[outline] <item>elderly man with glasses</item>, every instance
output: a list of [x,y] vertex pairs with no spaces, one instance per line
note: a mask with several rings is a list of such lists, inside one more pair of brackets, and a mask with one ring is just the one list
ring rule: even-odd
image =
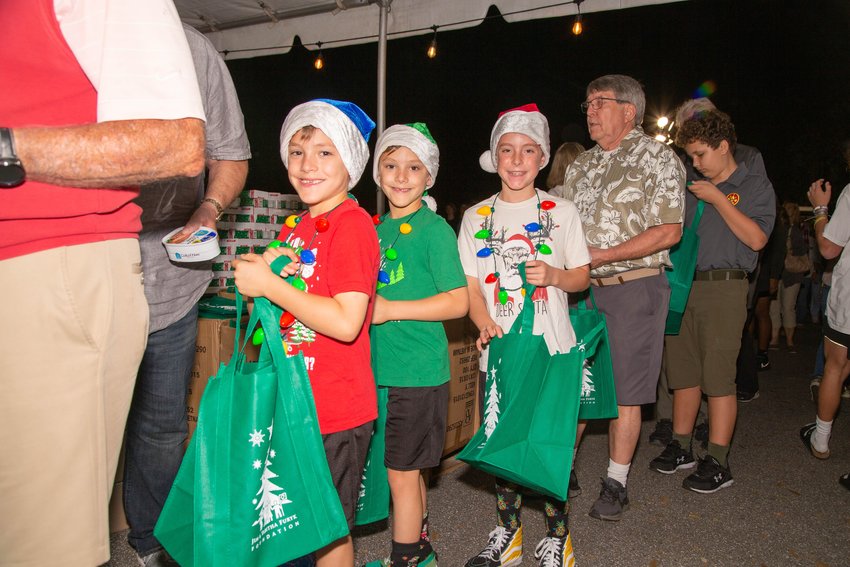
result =
[[[669,147],[646,135],[641,128],[645,106],[645,97],[642,86],[633,78],[621,75],[606,75],[588,84],[586,100],[580,106],[586,114],[590,137],[598,144],[577,158],[567,171],[561,196],[575,201],[582,219],[591,256],[591,284],[596,303],[606,317],[610,336],[619,415],[609,423],[609,464],[600,495],[590,511],[590,516],[602,520],[619,520],[629,504],[626,486],[628,474],[640,433],[642,404],[655,402],[664,341],[664,330],[670,294],[664,268],[670,265],[669,249],[680,240],[684,207],[685,172],[682,163]],[[585,425],[579,424],[579,436]]]

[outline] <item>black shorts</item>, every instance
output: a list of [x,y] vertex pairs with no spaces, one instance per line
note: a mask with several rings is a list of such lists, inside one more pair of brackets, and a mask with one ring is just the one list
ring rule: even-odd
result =
[[387,405],[385,466],[390,469],[401,471],[420,470],[438,466],[442,456],[446,432],[449,386],[448,382],[439,386],[419,387],[390,387]]
[[356,505],[358,499],[363,470],[364,470],[374,425],[374,420],[354,428],[321,436],[333,483],[339,496],[345,515],[349,529],[353,529],[354,525]]
[[838,331],[830,327],[825,316],[823,323],[823,335],[832,342],[841,346],[847,349],[847,357],[850,361],[850,335]]

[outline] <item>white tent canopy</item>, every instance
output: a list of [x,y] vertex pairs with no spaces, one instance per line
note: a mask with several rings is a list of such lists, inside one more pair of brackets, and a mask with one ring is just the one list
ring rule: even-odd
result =
[[[578,7],[574,1],[554,0],[174,0],[183,21],[204,31],[221,52],[226,52],[228,59],[245,58],[284,53],[290,50],[297,36],[308,49],[316,49],[319,41],[327,48],[378,41],[380,14],[384,5],[388,5],[387,34],[389,39],[432,33],[431,27],[437,25],[441,31],[476,26],[482,22],[490,6],[495,5],[508,22],[575,15]],[[579,5],[582,13],[630,8],[646,5],[661,4],[682,0],[582,0]]]
[[[444,31],[476,26],[484,20],[490,7],[495,5],[507,22],[574,15],[580,12],[587,13],[682,1],[678,0],[336,0],[174,0],[182,20],[205,32],[219,51],[229,59],[246,58],[285,53],[291,49],[297,36],[307,49],[318,49],[320,41],[327,48],[378,41],[378,58],[376,136],[385,128],[386,101],[386,52],[388,39],[432,33],[433,25]],[[384,210],[382,195],[378,189],[377,209],[379,214]]]

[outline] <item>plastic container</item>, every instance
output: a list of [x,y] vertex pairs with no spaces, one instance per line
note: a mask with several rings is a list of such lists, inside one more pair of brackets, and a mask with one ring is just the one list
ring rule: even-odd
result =
[[180,242],[173,242],[183,227],[179,227],[161,239],[170,259],[179,262],[198,262],[211,260],[220,254],[218,234],[215,230],[207,227],[202,227]]

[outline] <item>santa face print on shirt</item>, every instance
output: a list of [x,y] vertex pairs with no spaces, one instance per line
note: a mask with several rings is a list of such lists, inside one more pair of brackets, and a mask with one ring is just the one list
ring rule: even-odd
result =
[[[551,252],[551,234],[558,227],[550,211],[538,209],[539,213],[510,226],[502,223],[498,210],[484,217],[480,228],[490,233],[484,240],[484,245],[493,251],[485,261],[492,263],[491,277],[485,279],[485,284],[493,284],[492,301],[497,314],[508,305],[511,311],[522,302],[522,279],[518,268],[522,263],[541,258],[546,255],[544,251]],[[533,301],[545,301],[549,298],[545,288],[538,288],[532,297]]]

